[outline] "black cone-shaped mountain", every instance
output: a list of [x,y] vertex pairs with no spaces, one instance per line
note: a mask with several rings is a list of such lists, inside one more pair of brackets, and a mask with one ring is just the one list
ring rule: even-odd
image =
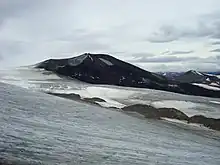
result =
[[128,63],[115,58],[109,55],[105,54],[94,54],[86,53],[76,57],[64,59],[50,59],[42,62],[36,65],[36,68],[42,68],[49,71],[52,71],[57,74],[77,79],[84,82],[95,84],[104,84],[131,87],[145,88],[161,90],[185,94],[194,95],[213,97],[220,97],[220,91],[211,91],[207,89],[196,86],[189,83],[183,83],[169,80],[165,77],[161,75],[154,73],[146,71],[140,68]]
[[45,61],[41,63],[36,67],[43,68],[47,70],[54,71],[59,74],[71,77],[83,81],[90,83],[101,84],[119,85],[124,86],[142,87],[143,85],[148,86],[152,84],[160,83],[163,84],[167,84],[168,80],[163,76],[146,71],[135,66],[117,59],[109,55],[103,54],[89,54],[88,53],[75,57],[67,59],[52,59]]

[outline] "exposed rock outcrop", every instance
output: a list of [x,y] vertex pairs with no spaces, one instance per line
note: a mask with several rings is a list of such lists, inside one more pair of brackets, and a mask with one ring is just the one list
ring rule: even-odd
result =
[[64,94],[60,93],[53,93],[49,92],[46,94],[48,94],[60,97],[73,100],[81,100],[81,99],[80,95],[72,93],[71,94],[67,94],[63,93]]
[[97,102],[106,102],[105,100],[97,97],[87,98],[81,98],[81,96],[77,94],[71,93],[72,94],[58,93],[52,93],[48,92],[47,94],[48,94],[64,98],[77,101],[82,101],[87,103],[94,104],[100,106]]
[[93,97],[91,98],[83,98],[83,100],[90,102],[107,102],[105,100],[97,97]]
[[197,115],[190,117],[188,120],[189,123],[195,123],[202,124],[207,127],[211,129],[212,129],[220,131],[220,119],[218,119],[208,118],[202,115]]
[[123,111],[131,111],[139,113],[143,115],[147,118],[162,119],[160,118],[165,117],[173,119],[184,120],[188,120],[188,116],[182,112],[176,109],[172,108],[160,108],[158,109],[148,105],[136,104],[137,105],[133,105],[122,108]]
[[148,105],[136,104],[137,105],[133,105],[122,108],[123,111],[128,112],[136,112],[140,114],[145,116],[146,118],[159,119],[164,118],[168,118],[182,120],[186,121],[189,123],[194,123],[201,124],[211,129],[220,131],[220,119],[207,118],[207,117],[201,115],[197,115],[190,117],[189,117],[185,114],[179,110],[172,108],[160,108],[158,109]]

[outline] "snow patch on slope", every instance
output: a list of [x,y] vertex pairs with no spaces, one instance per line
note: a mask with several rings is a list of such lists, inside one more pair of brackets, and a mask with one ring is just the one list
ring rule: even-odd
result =
[[170,100],[163,100],[161,101],[156,101],[151,103],[151,105],[155,107],[156,108],[172,108],[181,109],[179,108],[184,109],[189,109],[197,106],[196,103],[186,101]]
[[211,102],[209,103],[220,104],[220,102],[218,101],[208,101]]
[[217,83],[214,82],[209,85],[214,86],[220,87],[220,85]]
[[107,60],[102,58],[99,58],[101,61],[110,66],[113,66],[114,64]]
[[203,76],[203,74],[197,71],[193,70],[192,73],[202,76]]
[[77,57],[74,57],[68,60],[69,65],[72,66],[76,66],[82,63],[88,56],[89,55],[84,54]]
[[210,78],[208,78],[205,80],[210,82],[211,81]]
[[193,85],[194,85],[205,88],[206,89],[218,91],[220,91],[220,88],[211,86],[205,84],[193,83]]

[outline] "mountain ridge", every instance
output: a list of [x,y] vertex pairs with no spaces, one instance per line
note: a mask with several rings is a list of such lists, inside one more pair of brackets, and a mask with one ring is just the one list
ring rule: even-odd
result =
[[196,71],[194,70],[189,70],[189,71],[182,73],[177,73],[173,72],[169,73],[159,73],[165,75],[168,79],[179,82],[184,83],[190,83],[195,84],[195,83],[208,85],[212,87],[212,86],[220,88],[220,78],[215,75],[210,74]]
[[102,84],[122,86],[128,87],[145,88],[160,90],[179,93],[183,94],[203,96],[212,97],[220,97],[220,92],[218,91],[206,89],[202,87],[194,85],[190,83],[186,82],[181,82],[170,80],[164,76],[151,72],[145,70],[131,64],[118,59],[107,54],[96,54],[86,53],[79,56],[70,58],[60,59],[50,59],[37,64],[35,67],[44,69],[55,73],[60,75],[69,77],[85,82],[95,84]]

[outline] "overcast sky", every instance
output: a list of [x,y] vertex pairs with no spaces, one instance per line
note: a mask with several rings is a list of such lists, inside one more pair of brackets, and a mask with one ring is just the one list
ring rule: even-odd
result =
[[75,56],[85,52],[98,53],[107,53],[121,59],[132,63],[150,71],[183,71],[193,69],[203,71],[211,71],[220,70],[220,0],[116,0],[0,0],[0,67],[24,65],[32,64],[50,58],[58,58]]

